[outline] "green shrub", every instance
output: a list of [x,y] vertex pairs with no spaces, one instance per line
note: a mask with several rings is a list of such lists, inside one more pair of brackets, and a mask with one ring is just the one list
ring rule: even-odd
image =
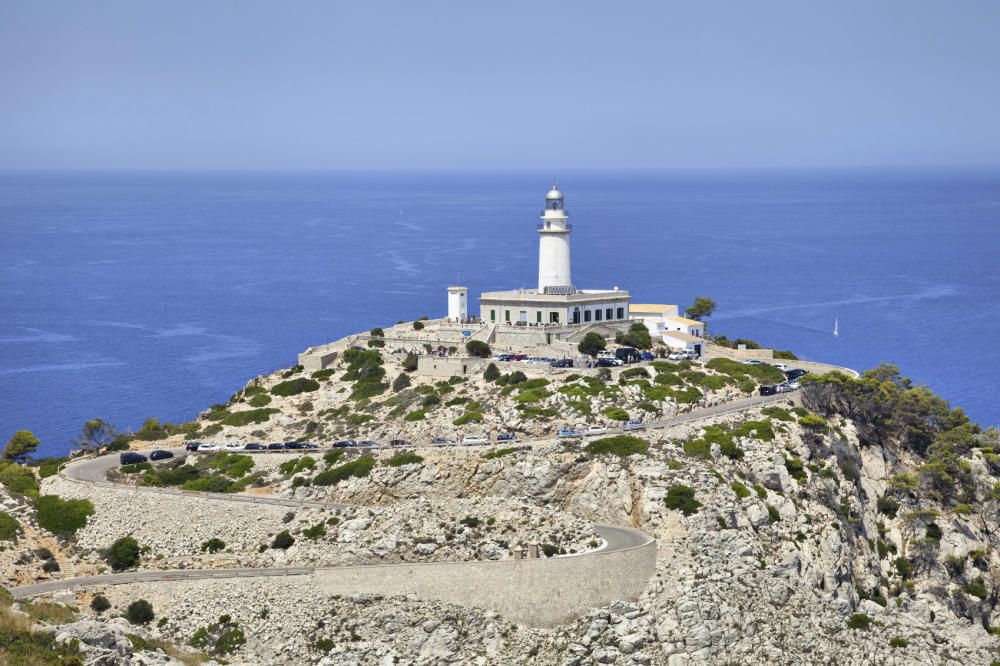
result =
[[480,411],[469,411],[452,421],[453,425],[460,426],[473,422],[481,422],[485,419]]
[[801,482],[806,482],[807,477],[802,460],[797,457],[785,459],[785,467],[791,477]]
[[[223,425],[232,426],[236,427],[265,422],[269,419],[271,415],[281,411],[276,408],[259,408],[249,410],[236,412],[228,414],[219,422]],[[202,434],[208,436],[208,428]]]
[[812,430],[825,430],[828,428],[828,424],[826,420],[819,416],[814,414],[808,414],[798,419],[798,423],[803,427]]
[[160,468],[155,471],[154,476],[147,475],[144,485],[167,486],[179,486],[189,481],[196,479],[200,476],[199,470],[195,467],[189,464],[185,464],[174,468]]
[[312,480],[313,485],[325,486],[334,485],[343,480],[353,477],[362,478],[368,476],[373,468],[375,463],[374,457],[369,456],[364,456],[334,468],[329,469],[319,473]]
[[103,554],[104,559],[111,567],[113,571],[121,571],[137,567],[141,561],[140,548],[138,543],[132,536],[126,536],[115,540],[112,544]]
[[324,381],[329,380],[334,373],[334,368],[325,368],[311,373],[310,377],[319,381]]
[[684,485],[674,485],[669,489],[664,501],[667,508],[681,511],[686,516],[690,516],[696,512],[702,506],[695,498],[693,489]]
[[288,530],[283,530],[276,535],[271,545],[272,548],[285,550],[289,548],[294,544],[295,540],[291,535]]
[[393,392],[397,393],[407,388],[411,385],[411,381],[409,375],[404,372],[397,376],[393,382],[391,387]]
[[962,588],[964,592],[981,600],[985,599],[988,595],[988,592],[982,577],[978,577],[973,581],[966,585]]
[[9,489],[14,492],[32,497],[36,497],[39,491],[39,487],[38,482],[32,469],[13,462],[0,461],[0,482]]
[[248,403],[251,407],[258,408],[264,407],[269,404],[270,404],[272,400],[270,396],[265,394],[259,394],[253,396],[249,399]]
[[525,382],[527,379],[526,375],[522,371],[518,370],[510,374],[508,378],[508,385],[517,385]]
[[186,482],[181,485],[181,489],[191,491],[199,492],[222,493],[227,493],[236,492],[235,488],[236,484],[232,481],[223,476],[207,476],[197,478]]
[[201,551],[214,554],[222,551],[226,545],[221,539],[213,537],[201,544]]
[[872,623],[872,619],[867,615],[863,613],[856,613],[851,615],[847,622],[848,628],[855,630],[868,630]]
[[100,614],[110,609],[112,604],[110,602],[104,595],[98,594],[91,600],[90,607],[95,613]]
[[685,441],[683,447],[686,454],[694,457],[706,459],[711,458],[711,452],[710,443],[703,439],[696,439]]
[[900,577],[904,580],[912,578],[914,571],[913,565],[909,561],[908,559],[902,556],[898,556],[894,562],[895,567]]
[[56,535],[64,538],[73,536],[77,530],[85,526],[89,517],[95,513],[93,504],[88,500],[73,499],[65,500],[55,495],[47,495],[39,498],[36,505],[36,519],[40,527]]
[[312,540],[317,540],[326,536],[327,532],[324,521],[323,523],[322,521],[311,527],[304,529],[302,533],[305,538]]
[[494,459],[506,456],[515,453],[522,449],[514,447],[515,448],[505,448],[495,449],[484,454],[484,459]]
[[489,358],[491,354],[490,346],[484,342],[476,340],[471,340],[466,343],[466,351],[471,356],[481,358]]
[[16,544],[18,541],[18,537],[22,530],[19,521],[13,516],[4,512],[0,512],[0,541],[11,541]]
[[217,622],[197,629],[189,642],[191,646],[217,657],[225,656],[234,652],[244,645],[246,641],[244,632],[230,616],[226,614],[221,616]]
[[613,420],[622,421],[628,421],[630,417],[627,411],[618,407],[608,407],[601,411],[607,417]]
[[765,416],[786,422],[791,422],[795,419],[789,410],[776,406],[769,406],[761,409],[761,413]]
[[123,474],[133,474],[152,470],[152,465],[146,461],[142,463],[136,463],[124,465],[119,468],[119,472]]
[[897,636],[890,639],[889,642],[890,647],[897,648],[904,648],[909,645],[908,640],[902,637]]
[[414,452],[405,452],[403,453],[399,453],[389,458],[386,462],[387,466],[397,467],[409,464],[418,464],[423,462],[424,458]]
[[281,473],[287,476],[297,474],[306,471],[314,469],[316,465],[316,460],[309,456],[302,457],[286,461],[279,466]]
[[585,335],[578,345],[578,350],[581,354],[589,356],[596,356],[598,352],[603,351],[606,347],[606,342],[603,336],[593,331],[585,334]]
[[768,504],[766,506],[769,518],[769,523],[775,523],[780,521],[781,517],[780,513],[777,508],[772,505]]
[[139,599],[128,606],[125,613],[125,617],[131,624],[138,625],[146,625],[155,618],[152,604],[148,601],[144,599]]
[[733,482],[731,485],[732,490],[736,493],[738,499],[742,499],[750,496],[751,492],[745,485],[739,482]]
[[487,367],[483,375],[485,381],[490,382],[494,382],[500,378],[501,374],[498,368],[495,363],[491,362]]
[[626,457],[637,454],[645,455],[648,450],[648,442],[641,438],[625,435],[615,436],[597,439],[590,442],[583,449],[592,455],[614,455],[620,457]]
[[333,449],[324,453],[324,461],[327,467],[331,466],[340,460],[344,454],[342,450]]
[[543,389],[531,389],[527,390],[523,390],[515,399],[516,402],[521,403],[527,403],[536,402],[548,397],[549,393]]
[[309,378],[301,377],[288,380],[279,383],[273,386],[270,391],[272,395],[287,397],[296,395],[307,392],[312,392],[318,390],[320,386],[319,382]]
[[462,524],[473,529],[479,527],[482,521],[477,517],[467,516],[458,521]]
[[706,376],[697,383],[703,388],[710,390],[719,390],[725,387],[728,382],[723,376],[711,375],[713,376]]
[[253,458],[248,455],[225,452],[218,452],[205,459],[209,466],[232,478],[239,478],[245,476],[255,465]]
[[887,496],[880,496],[877,501],[877,508],[878,512],[886,515],[892,518],[896,517],[899,507],[899,503],[893,499]]

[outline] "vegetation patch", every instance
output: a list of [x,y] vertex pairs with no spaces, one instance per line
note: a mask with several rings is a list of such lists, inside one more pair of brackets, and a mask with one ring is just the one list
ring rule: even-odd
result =
[[694,514],[701,507],[701,503],[695,499],[694,490],[688,486],[684,485],[674,485],[669,489],[664,501],[665,505],[668,509],[679,510],[686,516]]
[[66,500],[54,495],[46,495],[39,498],[36,505],[36,519],[40,527],[58,536],[66,538],[74,536],[77,530],[85,526],[89,517],[95,514],[94,505],[89,500],[81,499],[70,499]]
[[648,451],[648,442],[642,438],[626,435],[615,436],[597,439],[590,442],[583,449],[592,455],[614,455],[622,458],[637,454],[645,455]]
[[460,416],[451,423],[456,426],[460,426],[474,422],[482,422],[484,418],[482,413],[478,411],[469,411]]
[[243,631],[238,624],[230,615],[226,614],[219,617],[218,621],[198,629],[193,635],[189,642],[191,646],[204,651],[214,656],[223,656],[233,653],[247,642]]
[[618,407],[608,407],[601,411],[608,418],[619,421],[628,421],[630,417],[627,411]]
[[247,410],[227,414],[220,422],[223,425],[238,427],[252,424],[263,423],[270,419],[270,415],[281,412],[276,408],[259,408],[255,409]]
[[327,486],[336,484],[346,479],[354,477],[359,478],[368,477],[376,462],[372,456],[363,456],[357,459],[319,473],[312,480],[313,485]]
[[412,452],[403,452],[393,456],[386,461],[386,465],[393,467],[397,467],[410,464],[419,464],[424,461],[424,457]]

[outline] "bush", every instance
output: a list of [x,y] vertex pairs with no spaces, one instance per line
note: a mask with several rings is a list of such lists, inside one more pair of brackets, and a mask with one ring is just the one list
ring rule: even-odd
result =
[[908,640],[902,637],[897,636],[890,639],[889,642],[890,647],[897,648],[904,648],[908,646]]
[[272,387],[270,391],[272,395],[282,396],[287,397],[297,395],[306,392],[312,392],[320,389],[320,384],[315,380],[303,377],[297,378],[281,382]]
[[294,544],[295,540],[291,535],[288,530],[283,530],[276,535],[271,545],[272,548],[285,550],[289,548]]
[[369,456],[364,456],[346,463],[337,467],[321,472],[314,477],[312,481],[313,485],[325,486],[334,485],[343,480],[353,477],[361,478],[367,477],[373,468],[375,463],[374,457]]
[[326,527],[324,522],[321,522],[309,528],[304,529],[302,533],[305,538],[312,540],[317,540],[327,535]]
[[495,363],[491,362],[487,367],[483,375],[485,381],[490,382],[494,382],[500,378],[501,374],[498,368]]
[[327,467],[331,466],[340,460],[340,459],[344,454],[342,450],[333,449],[324,453],[323,459]]
[[739,482],[733,482],[731,485],[732,490],[736,493],[738,499],[742,499],[750,496],[751,492],[745,485]]
[[402,361],[402,365],[403,369],[407,372],[412,372],[416,370],[418,366],[418,358],[416,354],[411,352],[406,355]]
[[877,508],[878,512],[886,515],[892,518],[896,517],[899,507],[899,503],[893,499],[887,496],[880,496],[877,501]]
[[606,343],[604,337],[595,332],[588,332],[578,345],[578,351],[582,354],[594,357],[598,352],[603,351],[606,347]]
[[36,519],[40,527],[58,536],[65,538],[73,536],[77,530],[85,526],[89,517],[95,513],[93,504],[88,500],[71,499],[66,501],[55,495],[47,495],[39,498],[36,507]]
[[503,457],[515,453],[522,449],[516,448],[501,448],[499,449],[495,449],[486,453],[483,457],[488,460]]
[[236,492],[236,488],[237,484],[223,476],[214,475],[194,479],[186,482],[181,485],[181,489],[197,492],[224,493]]
[[667,508],[681,511],[685,516],[689,516],[695,513],[701,507],[701,503],[695,499],[693,489],[684,485],[674,485],[669,489],[664,501]]
[[872,623],[872,619],[867,615],[863,613],[856,613],[851,615],[847,622],[848,628],[856,630],[868,630]]
[[104,552],[103,556],[105,560],[111,567],[113,571],[121,571],[137,567],[141,559],[139,543],[132,536],[126,536],[118,539]]
[[138,625],[146,625],[154,619],[154,611],[151,603],[144,599],[139,599],[128,606],[125,613],[125,617],[131,624]]
[[894,562],[895,567],[899,575],[904,581],[912,578],[914,571],[913,565],[909,561],[908,559],[902,556],[898,556]]
[[962,589],[968,594],[982,600],[988,596],[988,592],[985,585],[983,577],[978,577],[972,582],[964,586]]
[[[258,408],[249,410],[236,412],[228,414],[220,421],[220,424],[237,427],[246,425],[266,422],[272,415],[281,411],[276,408]],[[209,433],[207,428],[202,434],[207,436]]]
[[409,464],[418,464],[423,462],[424,458],[415,453],[409,452],[400,453],[393,456],[385,462],[389,466],[396,467]]
[[404,421],[411,422],[424,420],[427,412],[423,409],[418,409],[407,413],[404,417]]
[[214,554],[222,551],[226,545],[220,538],[211,538],[201,544],[201,551]]
[[484,419],[482,413],[478,411],[469,411],[452,421],[453,425],[460,426],[473,422],[482,422]]
[[590,442],[583,449],[592,455],[615,455],[621,457],[626,457],[637,454],[645,455],[648,450],[648,442],[640,438],[626,435],[615,436],[597,439]]
[[425,326],[424,326],[423,322],[422,322],[418,320],[413,322],[413,328],[418,331],[423,330]]
[[226,475],[232,478],[239,478],[245,476],[255,465],[253,458],[248,455],[225,452],[220,452],[208,458],[209,465]]
[[100,614],[110,609],[111,605],[110,601],[105,596],[98,594],[91,600],[90,607],[95,613]]
[[408,374],[402,373],[396,377],[392,384],[392,391],[397,393],[411,385],[411,381]]
[[828,428],[828,424],[826,420],[819,416],[814,414],[808,414],[798,419],[798,423],[803,427],[812,430],[824,430]]
[[526,382],[527,378],[525,374],[522,371],[518,370],[510,374],[508,378],[508,384],[513,386]]
[[777,508],[772,505],[768,504],[766,506],[769,518],[769,523],[775,523],[780,521],[781,517],[780,513]]
[[21,527],[19,521],[13,516],[6,513],[0,512],[0,541],[11,541],[16,544],[18,541],[18,536],[21,532]]
[[33,497],[37,496],[39,489],[38,482],[32,469],[19,464],[0,461],[0,482],[13,492]]
[[325,368],[311,373],[310,377],[319,381],[324,381],[329,380],[334,373],[334,368]]
[[285,475],[291,475],[310,470],[315,469],[316,461],[310,456],[302,456],[304,457],[289,460],[279,465],[279,471]]
[[490,347],[484,342],[476,340],[470,340],[466,345],[466,350],[470,356],[481,358],[489,358],[491,355]]
[[628,421],[630,417],[627,411],[618,407],[609,407],[601,411],[607,417],[613,420],[622,421]]
[[174,468],[160,468],[156,471],[154,476],[147,475],[145,482],[146,485],[164,486],[179,486],[187,482],[198,478],[200,474],[197,468],[189,464],[185,464]]
[[219,657],[231,654],[244,645],[246,641],[244,632],[229,615],[221,615],[217,622],[197,629],[189,642],[194,647]]
[[270,396],[265,394],[259,394],[253,396],[249,399],[248,403],[251,407],[258,408],[264,407],[269,404],[270,404],[272,400]]

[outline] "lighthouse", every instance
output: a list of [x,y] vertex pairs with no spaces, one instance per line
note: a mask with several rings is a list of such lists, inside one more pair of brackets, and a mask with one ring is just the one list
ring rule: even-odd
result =
[[566,294],[575,292],[572,284],[570,262],[570,235],[573,227],[568,222],[568,216],[565,211],[563,195],[554,183],[545,198],[545,208],[541,216],[541,222],[538,226],[539,240],[538,289],[539,293]]

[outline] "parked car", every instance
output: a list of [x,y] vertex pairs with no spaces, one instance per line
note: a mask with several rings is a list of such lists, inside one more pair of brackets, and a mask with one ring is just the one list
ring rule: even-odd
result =
[[216,452],[220,450],[220,446],[213,444],[204,443],[199,445],[196,451],[199,453]]
[[502,433],[497,435],[496,440],[498,442],[517,442],[518,440],[514,433]]
[[615,358],[616,358],[626,364],[637,362],[640,360],[640,354],[638,350],[632,347],[621,347],[615,350]]
[[287,450],[297,450],[305,448],[303,444],[299,442],[285,442],[283,447]]
[[244,450],[251,451],[255,451],[266,450],[266,448],[263,444],[259,443],[248,443],[244,448]]
[[185,447],[186,451],[197,451],[198,447],[202,444],[202,442],[196,441],[189,441]]
[[797,368],[793,368],[785,371],[784,373],[787,379],[792,381],[797,380],[806,375],[809,374],[808,371],[801,369]]
[[601,426],[590,426],[583,432],[584,436],[591,436],[602,435],[607,433],[607,429]]
[[788,368],[787,364],[782,363],[778,363],[773,366],[784,372],[788,370]]
[[551,367],[560,368],[570,368],[574,367],[574,362],[570,359],[559,359],[551,362]]
[[776,393],[781,393],[792,392],[798,388],[798,383],[794,387],[788,382],[784,382],[775,386]]
[[613,352],[606,350],[602,350],[597,353],[596,358],[599,359],[612,359],[617,358]]
[[370,448],[379,447],[382,445],[378,441],[372,440],[360,440],[357,445],[360,447]]
[[623,361],[613,358],[601,358],[596,362],[596,367],[616,367],[624,365]]
[[623,428],[624,431],[630,431],[641,430],[646,429],[646,425],[641,421],[629,420],[624,423]]
[[149,460],[155,461],[169,459],[173,458],[174,454],[170,451],[161,449],[157,449],[152,451],[149,455]]
[[503,354],[498,354],[495,356],[495,360],[502,362],[512,361],[513,354],[505,353]]
[[557,437],[563,438],[567,438],[580,437],[581,433],[577,430],[570,428],[562,429],[557,432]]
[[747,359],[741,362],[744,364],[747,365],[760,365],[763,363],[759,360],[755,359]]
[[655,355],[649,351],[645,351],[640,354],[640,360],[645,361],[650,361],[655,360]]
[[354,440],[341,440],[343,441],[338,441],[333,444],[333,448],[351,448],[357,446],[357,442]]
[[463,445],[469,445],[484,444],[489,442],[485,437],[476,435],[467,435],[463,437],[462,442]]
[[670,360],[688,360],[688,355],[686,351],[675,351],[668,354],[667,358]]
[[238,443],[227,443],[221,448],[225,451],[231,452],[238,451],[242,451],[244,447]]
[[284,450],[286,446],[282,443],[271,443],[267,445],[267,450],[273,451],[278,450]]
[[431,444],[437,446],[447,446],[456,444],[456,441],[451,439],[440,437],[431,439]]
[[146,456],[135,452],[124,452],[120,454],[120,465],[129,465],[133,464],[144,463],[148,460]]
[[770,385],[762,385],[759,389],[759,393],[761,396],[774,395],[778,392],[776,386]]
[[392,447],[402,447],[411,446],[411,441],[404,439],[394,439],[389,441],[389,445]]
[[309,443],[301,443],[301,448],[306,449],[314,450],[319,448],[319,446],[315,444]]

